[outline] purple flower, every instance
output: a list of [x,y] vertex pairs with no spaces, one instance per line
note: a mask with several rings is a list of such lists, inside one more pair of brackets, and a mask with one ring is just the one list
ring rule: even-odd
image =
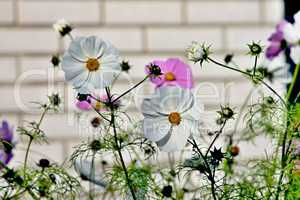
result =
[[270,40],[270,44],[268,47],[266,51],[266,57],[270,60],[271,60],[276,57],[287,47],[286,42],[284,38],[284,35],[283,30],[287,23],[286,21],[282,21],[276,26],[276,30],[268,39],[269,42]]
[[0,128],[0,137],[1,141],[0,154],[0,162],[1,162],[6,165],[7,165],[12,158],[13,156],[12,149],[14,148],[13,139],[13,130],[11,126],[10,128],[7,122],[8,121],[2,121],[2,125]]
[[[151,64],[159,67],[161,71],[161,75],[157,76],[150,77],[151,82],[155,84],[157,87],[169,85],[170,86],[178,86],[182,88],[189,89],[193,88],[193,80],[191,68],[187,64],[176,58],[170,58],[165,61],[158,60],[154,60]],[[146,66],[146,73],[150,74],[149,73],[149,66],[150,65]]]

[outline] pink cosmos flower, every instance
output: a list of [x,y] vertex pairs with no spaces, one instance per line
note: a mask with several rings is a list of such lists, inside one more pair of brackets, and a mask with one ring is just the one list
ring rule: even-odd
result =
[[87,99],[83,101],[77,100],[76,104],[75,104],[77,108],[83,111],[87,111],[92,109],[91,102],[91,98],[89,97],[87,97]]
[[[193,80],[192,73],[191,69],[188,64],[185,63],[179,59],[175,58],[170,58],[165,61],[159,60],[155,60],[150,64],[158,66],[160,69],[162,74],[158,76],[154,76],[150,77],[151,82],[155,84],[157,88],[158,87],[169,85],[170,86],[178,86],[187,89],[191,89],[193,86]],[[149,66],[150,65],[146,66],[146,73],[149,74]]]
[[[88,111],[94,109],[95,109],[102,112],[108,111],[108,108],[106,104],[107,103],[109,102],[108,96],[106,94],[100,93],[100,96],[99,94],[91,96],[88,96],[86,100],[77,100],[76,105],[77,108],[83,111]],[[113,103],[116,108],[120,106],[122,101],[118,100],[117,101]],[[112,102],[115,98],[116,100],[116,97],[112,97]]]

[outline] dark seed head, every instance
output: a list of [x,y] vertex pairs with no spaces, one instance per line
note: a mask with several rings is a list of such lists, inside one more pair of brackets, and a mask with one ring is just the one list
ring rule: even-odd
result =
[[47,159],[40,159],[38,165],[38,166],[42,168],[46,168],[50,167],[50,161]]
[[172,195],[172,193],[173,189],[171,185],[166,185],[168,186],[164,186],[161,192],[162,193],[164,197],[171,197]]
[[98,140],[94,140],[90,143],[90,147],[93,151],[97,151],[101,149],[101,142]]
[[230,63],[232,61],[233,55],[234,54],[229,54],[225,56],[224,60],[226,64]]
[[57,67],[60,63],[60,59],[58,55],[53,55],[51,59],[51,62],[54,67]]
[[147,66],[149,70],[149,74],[150,76],[154,76],[154,77],[162,75],[161,68],[159,66],[152,63],[151,64]]
[[121,67],[122,71],[127,72],[129,71],[131,67],[128,61],[122,61],[120,65],[121,65]]
[[77,95],[77,99],[80,101],[87,101],[88,100],[88,96],[90,95],[86,94],[82,94],[78,93]]
[[91,125],[95,128],[99,127],[99,125],[100,125],[102,120],[100,120],[102,119],[98,117],[94,117],[91,121]]

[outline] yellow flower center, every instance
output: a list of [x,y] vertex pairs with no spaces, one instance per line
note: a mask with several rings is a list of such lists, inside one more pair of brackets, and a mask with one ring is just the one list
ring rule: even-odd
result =
[[100,110],[100,109],[104,108],[104,104],[100,102],[96,102],[95,107],[96,110]]
[[97,59],[93,58],[89,58],[86,62],[86,67],[90,72],[95,71],[97,71],[99,69],[100,65],[99,61]]
[[179,125],[181,121],[181,117],[179,113],[177,112],[174,112],[170,113],[168,117],[169,121],[172,125]]
[[165,73],[165,80],[170,81],[174,81],[176,79],[174,74],[172,72],[169,72]]

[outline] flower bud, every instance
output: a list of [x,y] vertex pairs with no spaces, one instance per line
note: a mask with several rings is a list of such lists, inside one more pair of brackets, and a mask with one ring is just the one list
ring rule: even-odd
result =
[[233,146],[231,147],[230,148],[230,152],[232,156],[237,156],[239,154],[240,150],[241,149],[237,146]]
[[70,33],[72,30],[72,28],[70,24],[66,20],[62,19],[60,20],[59,20],[54,24],[53,25],[54,30],[57,32],[63,37],[68,34],[70,34]]

